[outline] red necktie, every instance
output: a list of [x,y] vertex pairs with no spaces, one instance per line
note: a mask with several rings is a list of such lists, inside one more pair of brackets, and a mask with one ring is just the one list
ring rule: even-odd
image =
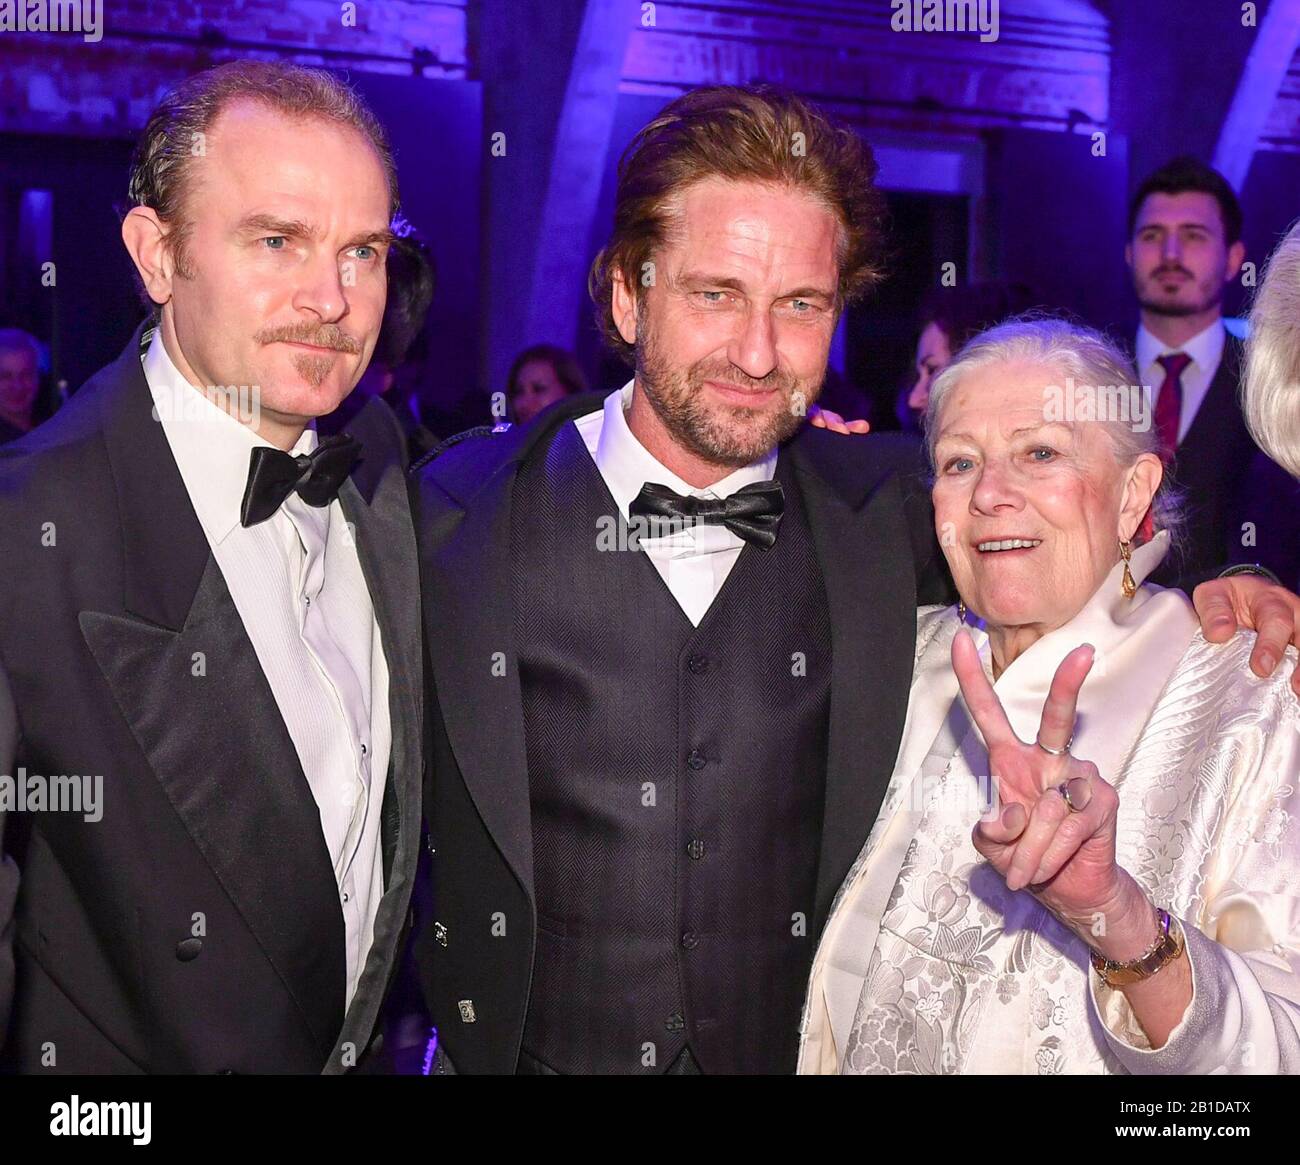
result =
[[[1154,414],[1154,424],[1160,446],[1160,455],[1167,468],[1173,458],[1177,445],[1181,408],[1182,388],[1180,378],[1182,373],[1191,362],[1191,357],[1183,352],[1159,356],[1156,361],[1164,368],[1166,374],[1155,401]],[[1137,535],[1140,545],[1150,541],[1154,534],[1153,514],[1149,509],[1138,529]]]
[[1154,424],[1161,447],[1161,455],[1166,464],[1173,458],[1178,442],[1182,395],[1181,374],[1192,363],[1192,358],[1185,353],[1175,353],[1158,357],[1157,362],[1164,368],[1166,375],[1155,401],[1154,412]]

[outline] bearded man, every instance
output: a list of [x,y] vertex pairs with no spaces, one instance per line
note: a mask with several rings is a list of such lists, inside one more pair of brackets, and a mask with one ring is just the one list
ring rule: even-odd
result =
[[1150,418],[1159,435],[1162,455],[1184,502],[1186,525],[1179,548],[1152,577],[1166,585],[1180,578],[1198,578],[1226,563],[1261,563],[1292,588],[1300,577],[1300,485],[1258,449],[1247,428],[1239,400],[1242,355],[1239,341],[1226,330],[1222,310],[1225,287],[1239,276],[1245,258],[1242,208],[1225,177],[1192,157],[1171,160],[1147,177],[1132,195],[1126,257],[1141,315],[1134,348],[1139,378],[1149,393]]
[[635,362],[635,377],[618,392],[567,398],[526,427],[453,447],[423,470],[417,506],[426,598],[440,614],[427,628],[438,692],[428,805],[437,921],[423,937],[421,963],[441,1046],[461,1072],[785,1072],[794,1069],[800,1006],[816,932],[872,818],[893,765],[910,672],[915,604],[946,595],[923,497],[910,499],[897,470],[913,470],[910,450],[887,435],[850,438],[803,424],[820,390],[836,320],[846,301],[878,278],[881,203],[870,148],[799,99],[762,91],[711,87],[678,99],[640,133],[622,162],[614,235],[593,266],[591,283],[607,338]]

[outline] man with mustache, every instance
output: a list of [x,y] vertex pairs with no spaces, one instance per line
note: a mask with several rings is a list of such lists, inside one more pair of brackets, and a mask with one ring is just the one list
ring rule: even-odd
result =
[[1240,344],[1225,328],[1221,312],[1225,285],[1239,276],[1245,255],[1241,238],[1242,208],[1224,176],[1193,158],[1181,156],[1152,173],[1136,190],[1130,206],[1130,235],[1125,252],[1141,314],[1136,343],[1136,362],[1141,382],[1150,387],[1151,420],[1160,435],[1166,463],[1185,498],[1187,519],[1182,555],[1172,554],[1153,577],[1166,585],[1176,578],[1201,576],[1225,563],[1262,563],[1293,588],[1300,577],[1300,488],[1255,446],[1239,406]]
[[[435,919],[421,937],[419,962],[439,1041],[436,1063],[464,1072],[688,1074],[793,1072],[801,1006],[817,933],[876,816],[897,754],[912,671],[917,605],[951,595],[911,446],[886,434],[850,438],[802,423],[822,384],[833,330],[846,303],[879,278],[882,204],[869,147],[799,98],[762,88],[710,87],[677,98],[639,133],[620,163],[613,237],[594,262],[590,282],[605,338],[636,365],[632,381],[606,397],[570,397],[520,429],[457,443],[419,470],[416,516],[432,677],[429,821]],[[1275,659],[1295,632],[1295,606],[1273,595]]]
[[3,570],[0,657],[17,724],[0,773],[97,774],[104,795],[98,819],[48,803],[0,817],[9,858],[0,869],[0,924],[17,874],[12,1015],[0,1062],[10,1072],[337,1073],[372,1065],[377,1018],[402,945],[418,849],[422,695],[417,576],[401,429],[387,406],[372,400],[343,434],[318,441],[313,419],[335,410],[360,379],[379,332],[386,291],[384,262],[398,193],[392,158],[379,124],[354,94],[328,73],[267,62],[233,62],[187,79],[152,113],[135,151],[122,236],[152,310],[119,358],[85,385],[52,421],[0,453],[0,562]]

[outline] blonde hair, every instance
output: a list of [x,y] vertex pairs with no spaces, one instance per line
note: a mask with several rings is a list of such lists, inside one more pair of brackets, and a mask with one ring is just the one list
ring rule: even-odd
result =
[[1300,222],[1296,222],[1272,254],[1250,309],[1250,335],[1246,345],[1246,356],[1242,389],[1242,407],[1250,430],[1260,448],[1296,477],[1300,477]]

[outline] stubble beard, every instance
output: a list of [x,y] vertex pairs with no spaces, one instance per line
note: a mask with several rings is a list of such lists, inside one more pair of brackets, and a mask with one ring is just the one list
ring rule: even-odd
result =
[[[814,382],[797,380],[778,370],[757,381],[728,363],[709,359],[684,368],[672,364],[642,320],[638,325],[636,359],[637,382],[659,420],[675,443],[701,461],[734,470],[760,460],[797,431],[821,391],[821,377]],[[713,379],[757,390],[775,390],[782,397],[782,406],[774,409],[706,403],[704,382]]]
[[[1172,318],[1180,318],[1201,314],[1221,304],[1223,296],[1222,281],[1216,286],[1209,281],[1195,284],[1198,295],[1195,300],[1184,302],[1163,298],[1157,299],[1148,291],[1138,295],[1139,306],[1145,311],[1154,315]],[[1158,286],[1159,280],[1150,276],[1146,282],[1148,288]]]

